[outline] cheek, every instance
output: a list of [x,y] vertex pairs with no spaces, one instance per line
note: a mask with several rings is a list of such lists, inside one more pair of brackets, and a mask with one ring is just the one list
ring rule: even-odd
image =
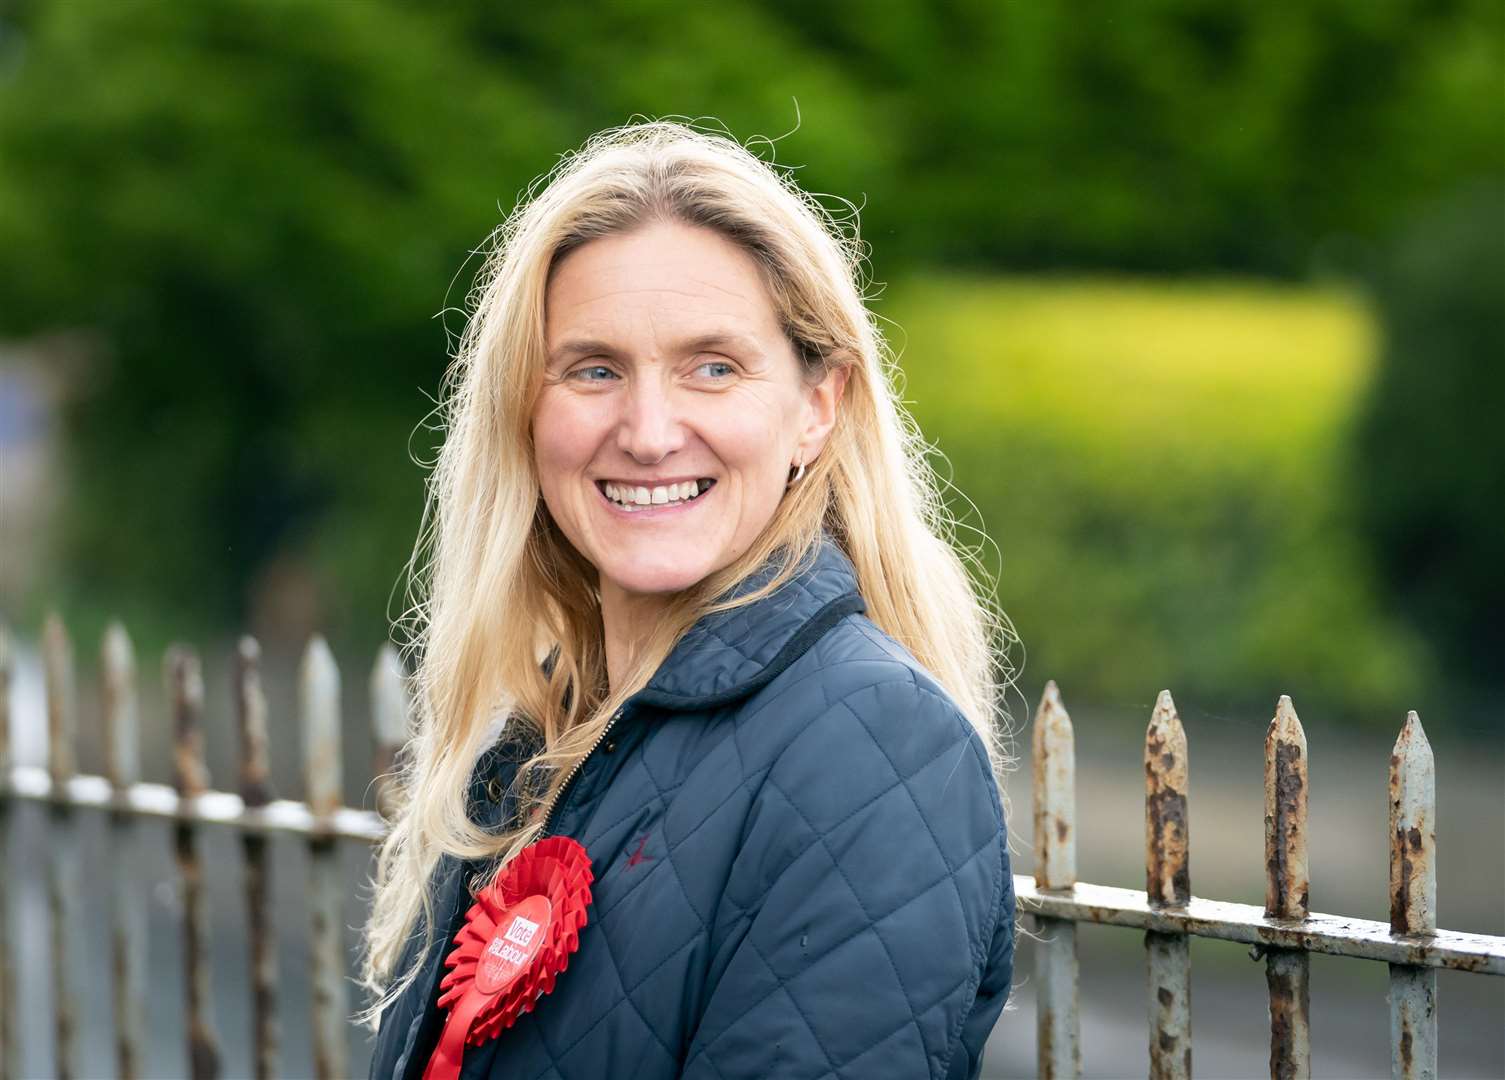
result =
[[588,411],[573,407],[570,400],[544,392],[533,412],[532,435],[540,485],[546,492],[555,489],[563,475],[582,468],[589,463],[595,447]]
[[704,429],[707,433],[706,439],[724,465],[740,473],[744,481],[758,496],[776,499],[781,495],[786,474],[785,447],[790,441],[782,410],[768,407],[744,407],[721,410],[716,423]]

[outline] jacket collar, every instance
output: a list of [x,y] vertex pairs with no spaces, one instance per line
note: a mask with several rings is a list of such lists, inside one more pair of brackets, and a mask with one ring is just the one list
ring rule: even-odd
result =
[[[708,615],[695,624],[679,641],[643,690],[633,696],[636,702],[670,710],[702,709],[732,703],[765,685],[808,650],[821,635],[845,615],[866,610],[852,564],[831,537],[825,532],[790,580],[769,595],[750,604]],[[771,561],[728,591],[728,597],[745,595],[770,580],[776,568]]]

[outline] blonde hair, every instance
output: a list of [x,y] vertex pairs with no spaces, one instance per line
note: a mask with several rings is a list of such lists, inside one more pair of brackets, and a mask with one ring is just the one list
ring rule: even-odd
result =
[[[997,777],[1008,762],[1000,692],[1013,677],[1005,644],[1013,630],[974,585],[953,542],[955,531],[917,429],[897,401],[896,366],[861,292],[861,241],[821,204],[734,139],[659,119],[602,131],[533,185],[496,234],[470,299],[470,317],[442,386],[440,412],[447,434],[430,476],[424,513],[409,571],[413,603],[400,623],[414,671],[415,733],[401,756],[399,806],[378,858],[373,909],[366,927],[362,981],[376,999],[360,1016],[369,1024],[412,981],[435,931],[429,885],[442,852],[500,867],[537,836],[547,815],[532,818],[527,809],[550,805],[575,764],[592,748],[615,709],[646,683],[684,632],[707,613],[756,601],[789,580],[827,531],[851,560],[872,621],[910,651],[941,683],[982,737]],[[845,390],[828,443],[783,501],[757,542],[737,561],[673,598],[655,633],[641,645],[629,676],[608,687],[595,571],[566,541],[542,505],[528,430],[543,371],[545,290],[552,270],[564,255],[596,238],[629,231],[657,220],[710,228],[752,254],[807,378],[818,379],[834,366],[849,369]],[[499,833],[477,827],[467,815],[467,791],[476,760],[494,736],[498,714],[534,728],[544,748],[519,768],[520,822]],[[764,586],[730,601],[718,597],[770,560],[776,570]],[[405,945],[421,932],[424,945],[404,972],[396,970]]]

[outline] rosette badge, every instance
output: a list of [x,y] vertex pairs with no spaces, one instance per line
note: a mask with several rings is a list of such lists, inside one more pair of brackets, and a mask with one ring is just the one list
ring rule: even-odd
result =
[[569,837],[550,837],[531,844],[518,854],[474,901],[444,963],[449,970],[441,982],[440,1007],[450,1012],[423,1080],[447,1080],[458,1077],[465,1046],[481,1044],[512,1025],[520,1015],[531,1010],[539,998],[553,989],[557,975],[567,967],[570,955],[579,948],[578,932],[586,922],[593,878],[585,848]]

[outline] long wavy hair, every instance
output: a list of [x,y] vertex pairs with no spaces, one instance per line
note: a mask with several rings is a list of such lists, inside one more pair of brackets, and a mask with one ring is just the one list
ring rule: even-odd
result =
[[[1008,650],[1013,629],[966,569],[977,553],[960,549],[918,429],[899,404],[896,364],[865,301],[855,210],[837,217],[777,169],[728,136],[658,119],[602,131],[532,186],[494,235],[467,307],[469,319],[443,383],[438,413],[446,435],[429,478],[423,517],[409,569],[409,606],[396,627],[413,675],[414,734],[399,758],[397,808],[376,864],[373,911],[366,926],[362,981],[374,998],[360,1018],[375,1027],[382,1011],[417,975],[417,960],[398,971],[405,945],[416,936],[432,943],[431,879],[443,852],[497,870],[537,836],[560,786],[623,702],[645,684],[688,628],[710,612],[757,601],[796,574],[826,530],[851,560],[871,618],[935,675],[982,737],[998,778],[1008,763],[1001,692],[1014,677]],[[596,572],[563,537],[541,500],[529,430],[545,359],[545,292],[552,270],[566,254],[597,238],[628,232],[657,221],[712,229],[750,253],[807,378],[817,380],[834,367],[849,369],[834,428],[802,482],[791,488],[760,537],[742,557],[671,600],[627,677],[608,686]],[[502,831],[486,831],[467,816],[467,792],[475,761],[494,739],[501,718],[532,727],[542,750],[521,764],[515,786],[521,811]],[[775,571],[765,584],[730,601],[724,595],[751,572],[771,562]]]

